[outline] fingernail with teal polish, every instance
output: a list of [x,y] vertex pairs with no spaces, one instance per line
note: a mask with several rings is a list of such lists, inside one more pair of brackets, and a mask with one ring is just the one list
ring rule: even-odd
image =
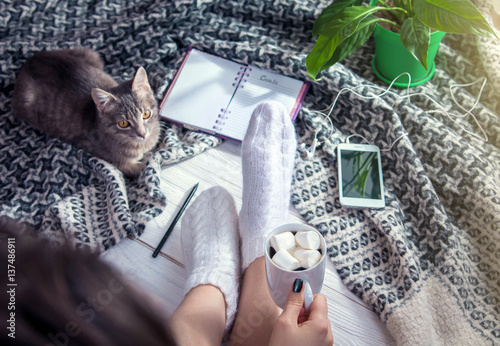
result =
[[304,281],[298,278],[296,279],[295,280],[293,286],[293,292],[297,293],[301,292],[302,286]]

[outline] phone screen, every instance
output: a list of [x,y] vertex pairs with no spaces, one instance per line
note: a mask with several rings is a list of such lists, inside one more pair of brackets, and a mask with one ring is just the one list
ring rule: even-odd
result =
[[341,150],[342,182],[343,197],[377,199],[381,199],[382,192],[380,182],[378,159],[376,152],[372,152],[349,150]]

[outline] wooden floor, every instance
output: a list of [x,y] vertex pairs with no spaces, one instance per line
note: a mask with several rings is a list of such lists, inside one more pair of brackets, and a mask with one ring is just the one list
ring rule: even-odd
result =
[[[168,204],[164,213],[149,223],[142,237],[134,240],[125,239],[101,256],[121,271],[141,288],[159,300],[159,304],[168,316],[174,311],[183,298],[182,288],[185,280],[180,237],[180,221],[176,226],[158,258],[152,258],[151,254],[159,242],[173,217],[190,190],[198,181],[200,184],[194,198],[204,190],[217,185],[224,187],[232,194],[239,210],[241,205],[242,185],[241,162],[240,152],[241,144],[231,141],[227,141],[220,146],[178,164],[165,168],[162,175],[163,190],[168,198]],[[328,298],[329,314],[336,345],[390,345],[395,343],[377,316],[358,298],[345,288],[329,261],[322,293]],[[303,222],[291,206],[290,222]]]

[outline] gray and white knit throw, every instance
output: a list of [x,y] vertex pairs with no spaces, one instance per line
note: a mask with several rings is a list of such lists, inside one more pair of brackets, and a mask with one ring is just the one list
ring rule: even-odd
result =
[[[324,142],[312,160],[303,160],[297,156],[292,200],[302,216],[325,235],[331,260],[346,286],[372,307],[386,325],[399,345],[469,345],[500,344],[500,118],[500,95],[496,87],[497,81],[489,82],[481,96],[481,101],[472,112],[488,136],[488,143],[479,139],[483,134],[472,116],[458,117],[466,112],[455,104],[450,95],[466,110],[472,109],[480,92],[482,79],[499,72],[500,44],[488,51],[488,56],[479,54],[485,48],[484,41],[470,37],[447,35],[438,53],[436,73],[431,81],[409,92],[428,94],[451,114],[449,118],[426,96],[418,95],[404,100],[390,94],[381,98],[365,99],[348,92],[341,94],[332,114],[333,128],[321,116],[311,112],[331,103],[341,88],[368,85],[355,90],[365,96],[374,96],[382,92],[369,87],[374,79],[368,66],[373,52],[369,44],[323,75],[323,80],[314,86],[311,105],[304,109],[297,127],[301,142],[311,143],[315,132],[319,130],[319,139]],[[408,134],[382,154],[386,207],[380,210],[348,208],[340,206],[338,191],[336,146],[351,134],[359,134],[383,149],[388,149],[401,135]],[[466,87],[449,87],[477,81],[474,85]],[[406,95],[405,91],[398,90],[400,96]],[[350,140],[363,143],[357,137]]]
[[158,31],[156,20],[148,19],[150,3],[144,4],[133,2],[104,2],[91,4],[85,1],[2,1],[0,5],[2,16],[0,23],[0,55],[2,92],[0,96],[0,214],[26,222],[54,241],[68,240],[77,246],[87,246],[98,251],[107,249],[126,236],[136,237],[142,234],[148,221],[161,213],[167,203],[168,191],[160,191],[161,167],[193,156],[219,144],[221,140],[215,137],[185,130],[178,126],[162,122],[162,140],[137,181],[127,179],[112,165],[73,146],[39,132],[12,116],[10,101],[16,76],[24,61],[35,51],[86,46],[93,48],[104,57],[106,71],[119,80],[129,79],[141,64],[148,72],[151,83],[158,88],[158,99],[160,99],[173,73],[176,60],[184,51],[174,47],[168,28]]
[[[450,118],[437,110],[437,106],[425,96],[413,96],[409,100],[386,94],[383,98],[363,99],[349,92],[341,95],[332,115],[333,128],[314,111],[326,109],[342,88],[366,85],[357,90],[364,96],[373,96],[379,93],[368,86],[381,85],[371,70],[374,45],[371,40],[355,53],[322,74],[323,79],[312,84],[296,123],[299,142],[311,143],[315,132],[323,143],[311,160],[303,160],[297,155],[291,201],[303,217],[325,235],[331,260],[345,285],[373,308],[399,344],[437,345],[442,344],[500,344],[500,125],[500,100],[491,80],[487,83],[479,103],[472,111],[490,139],[485,142],[465,132],[463,128],[481,137],[481,131],[471,116]],[[314,20],[329,2],[320,0],[262,1],[257,0],[141,1],[75,1],[1,1],[0,38],[1,90],[0,115],[0,213],[30,221],[48,232],[60,228],[80,243],[90,243],[101,249],[109,247],[127,234],[140,234],[146,221],[158,214],[165,202],[165,196],[158,188],[160,165],[188,157],[217,144],[210,136],[201,137],[172,126],[164,126],[167,143],[149,164],[138,183],[125,180],[109,165],[77,149],[41,134],[12,118],[10,114],[10,99],[16,75],[24,60],[35,51],[84,45],[95,49],[105,57],[107,71],[115,76],[131,75],[139,65],[144,65],[161,96],[189,46],[307,81],[304,59],[313,44],[311,31]],[[389,148],[396,138],[406,135],[382,156],[387,206],[380,210],[344,208],[338,202],[335,146],[351,134],[358,134],[382,148]],[[438,53],[436,73],[430,82],[412,89],[412,93],[425,92],[451,112],[463,114],[450,95],[450,85],[470,83],[491,75],[497,56],[484,61],[478,52],[484,47],[475,37],[446,35]],[[481,85],[452,87],[456,100],[467,110],[473,107]]]

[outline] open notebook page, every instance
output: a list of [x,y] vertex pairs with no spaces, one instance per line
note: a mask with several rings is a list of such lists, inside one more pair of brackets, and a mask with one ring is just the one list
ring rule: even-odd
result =
[[176,122],[213,132],[213,128],[222,109],[226,108],[232,96],[235,89],[233,85],[235,77],[240,70],[241,65],[232,61],[208,54],[192,49],[183,64],[178,75],[170,87],[162,105],[160,115]]
[[301,81],[252,66],[247,69],[248,75],[236,92],[228,108],[222,133],[226,136],[242,140],[246,133],[251,115],[256,106],[262,102],[267,101],[277,101],[282,103],[290,115],[298,104],[298,96],[305,83]]

